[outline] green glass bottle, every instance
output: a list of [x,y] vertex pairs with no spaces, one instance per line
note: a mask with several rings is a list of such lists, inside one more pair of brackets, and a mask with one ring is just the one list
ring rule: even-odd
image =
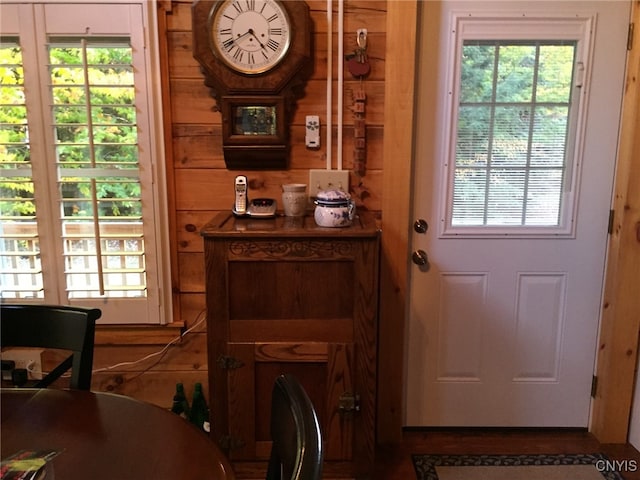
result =
[[190,419],[190,410],[187,398],[184,391],[184,387],[182,383],[176,383],[176,391],[173,398],[172,412],[177,414],[181,416],[186,419]]
[[198,382],[199,383],[195,383],[193,396],[192,399],[191,409],[189,418],[191,422],[199,428],[205,431],[207,430],[206,424],[208,424],[209,416],[209,411],[202,389],[202,384]]
[[177,414],[186,418],[186,415],[184,414],[182,402],[181,403],[179,395],[174,395],[171,410],[173,413]]

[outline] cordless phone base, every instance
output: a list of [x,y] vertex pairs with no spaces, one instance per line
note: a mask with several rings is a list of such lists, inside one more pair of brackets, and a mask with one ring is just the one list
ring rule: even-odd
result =
[[275,200],[270,198],[257,198],[250,201],[247,210],[241,213],[236,210],[234,206],[232,210],[233,215],[237,217],[260,218],[270,219],[276,217],[276,211],[277,205]]

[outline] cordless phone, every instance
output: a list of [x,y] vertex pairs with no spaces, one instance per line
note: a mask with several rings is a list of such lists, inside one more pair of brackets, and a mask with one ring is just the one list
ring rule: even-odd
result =
[[275,200],[270,198],[257,198],[249,201],[248,196],[248,186],[247,177],[243,175],[239,175],[235,177],[234,186],[235,200],[232,212],[236,217],[265,218],[274,218],[276,215],[276,209],[277,205]]
[[247,180],[246,176],[242,175],[238,175],[235,179],[234,185],[235,189],[235,200],[234,204],[233,213],[237,215],[243,215],[247,214],[247,207],[248,203],[247,192]]

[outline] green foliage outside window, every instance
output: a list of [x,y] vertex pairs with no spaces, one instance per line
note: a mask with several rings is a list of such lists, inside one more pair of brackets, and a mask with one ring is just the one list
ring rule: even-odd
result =
[[[88,43],[85,50],[78,39],[61,44],[55,42],[49,47],[52,106],[51,117],[54,130],[55,156],[58,168],[63,169],[60,178],[62,204],[65,217],[93,217],[91,198],[95,195],[98,201],[100,218],[141,217],[140,184],[137,178],[138,158],[135,95],[131,48],[126,44],[115,41]],[[24,74],[20,49],[14,42],[3,42],[0,46],[0,168],[11,169],[30,168],[29,132],[24,94]],[[22,217],[35,215],[33,184],[28,176],[18,177],[14,175],[0,180],[0,212],[2,216]],[[71,175],[70,169],[79,173]]]

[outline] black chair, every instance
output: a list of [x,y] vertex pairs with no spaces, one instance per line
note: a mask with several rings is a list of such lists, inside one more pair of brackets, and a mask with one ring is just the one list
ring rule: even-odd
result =
[[271,425],[272,448],[266,476],[266,480],[321,480],[323,456],[322,437],[318,418],[312,403],[304,389],[294,376],[285,373],[276,378],[272,392]]
[[1,304],[0,309],[0,347],[23,347],[68,350],[72,354],[40,380],[31,386],[44,389],[71,369],[69,385],[72,389],[90,390],[91,385],[95,328],[96,321],[101,315],[101,309],[63,306],[15,304]]

